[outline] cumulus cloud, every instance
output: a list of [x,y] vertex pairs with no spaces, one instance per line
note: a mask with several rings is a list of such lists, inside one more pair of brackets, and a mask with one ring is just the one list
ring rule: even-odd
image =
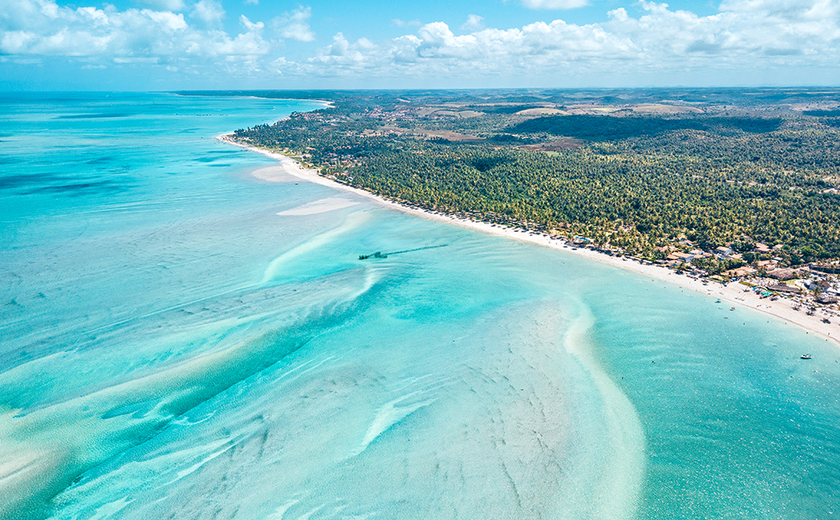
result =
[[191,18],[198,20],[209,26],[216,26],[220,25],[222,20],[226,14],[221,4],[214,0],[201,0],[195,4],[190,14]]
[[[266,24],[241,16],[238,34],[228,34],[219,25],[225,13],[217,0],[202,0],[192,5],[189,14],[165,9],[133,8],[120,11],[112,5],[74,8],[56,5],[55,0],[0,0],[11,6],[0,11],[0,61],[37,60],[44,56],[66,56],[89,65],[117,62],[176,68],[184,73],[202,64],[223,68],[232,75],[257,71],[310,78],[355,77],[375,87],[377,78],[397,79],[402,83],[415,79],[446,85],[459,78],[467,83],[489,78],[520,84],[560,84],[571,75],[592,79],[608,74],[660,75],[673,72],[700,71],[725,80],[727,72],[760,71],[803,66],[840,76],[840,0],[724,0],[716,14],[702,16],[650,0],[639,1],[637,15],[620,6],[610,11],[600,23],[576,24],[559,19],[550,22],[540,21],[513,28],[485,28],[482,17],[471,15],[457,34],[443,21],[428,23],[395,38],[374,41],[366,38],[350,39],[339,31],[329,44],[310,52],[304,45],[298,58],[278,56],[282,39],[310,43],[315,37],[310,27],[311,9],[301,6]],[[404,28],[414,23],[400,22]]]
[[[233,37],[220,30],[198,30],[188,24],[183,14],[169,11],[156,11],[148,9],[129,9],[119,12],[114,6],[106,4],[104,9],[89,7],[72,8],[59,6],[48,0],[18,0],[17,9],[0,17],[0,54],[19,56],[58,56],[98,58],[124,64],[157,64],[180,59],[211,60],[223,57],[227,60],[248,60],[268,53],[272,46],[262,38],[263,23],[252,22],[243,16],[240,21],[244,31]],[[205,2],[205,6],[213,7],[212,2]]]
[[527,8],[531,9],[548,10],[562,10],[578,8],[588,5],[588,0],[522,0],[522,5]]
[[469,14],[467,20],[465,23],[461,25],[460,29],[467,31],[475,31],[479,30],[484,29],[483,17],[473,14]]
[[619,61],[633,56],[635,49],[625,38],[611,35],[598,26],[578,26],[558,20],[549,24],[542,22],[533,23],[520,28],[502,30],[489,28],[463,35],[455,35],[446,23],[436,22],[422,26],[415,35],[407,35],[390,41],[376,43],[362,39],[351,43],[341,34],[336,35],[333,44],[321,50],[311,63],[330,66],[332,71],[355,71],[362,65],[369,71],[389,71],[420,76],[428,74],[517,73],[532,73],[577,61],[597,59],[606,54],[607,61]]
[[281,17],[276,18],[273,22],[274,27],[282,38],[305,42],[313,41],[316,37],[310,28],[309,21],[311,17],[311,7],[299,7],[291,12],[284,13]]
[[320,65],[326,65],[330,67],[337,67],[332,73],[337,73],[341,71],[351,71],[362,72],[382,64],[382,57],[378,55],[380,48],[369,40],[362,38],[353,43],[349,42],[342,33],[337,33],[334,37],[331,45],[317,51],[316,56],[309,60],[310,67],[303,67],[307,70],[312,70],[313,65],[317,71]]
[[[715,55],[723,63],[741,62],[747,65],[755,65],[763,56],[810,55],[816,64],[837,55],[840,39],[840,2],[833,0],[790,1],[786,0],[730,0],[723,3],[718,14],[703,17],[683,10],[670,11],[666,5],[642,0],[641,5],[646,13],[637,19],[630,18],[623,9],[611,12],[611,20],[604,27],[612,33],[630,39],[639,50],[639,58],[703,63],[703,55]],[[767,64],[784,63],[784,60],[769,60]]]
[[317,74],[320,66],[330,65],[330,74],[359,72],[362,63],[366,75],[432,77],[482,77],[532,78],[561,77],[565,74],[629,73],[638,74],[693,70],[712,70],[795,66],[830,67],[837,71],[836,56],[840,55],[840,0],[725,0],[717,14],[702,17],[685,10],[671,10],[667,4],[641,0],[642,15],[634,18],[623,8],[612,9],[603,23],[581,25],[568,23],[559,19],[549,23],[538,22],[511,29],[479,28],[480,18],[471,17],[463,27],[469,34],[455,35],[447,24],[440,21],[423,25],[415,33],[380,42],[350,42],[340,33],[332,45],[320,50],[310,63],[306,73]]

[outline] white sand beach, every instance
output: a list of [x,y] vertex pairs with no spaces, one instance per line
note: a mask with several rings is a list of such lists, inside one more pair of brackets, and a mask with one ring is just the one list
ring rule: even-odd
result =
[[[740,283],[734,282],[725,285],[711,281],[707,282],[680,274],[658,265],[644,264],[629,258],[611,256],[589,249],[573,247],[565,242],[542,234],[446,215],[402,205],[365,191],[342,184],[320,176],[317,171],[302,166],[292,158],[278,153],[233,141],[228,133],[216,137],[222,141],[259,153],[279,161],[279,166],[257,170],[254,175],[267,182],[283,182],[289,176],[356,194],[396,210],[485,232],[564,251],[648,276],[726,301],[737,309],[747,307],[773,316],[793,325],[798,326],[815,335],[840,347],[840,315],[830,316],[824,310],[808,315],[804,306],[799,310],[796,302],[782,298],[775,301],[764,299]],[[829,319],[829,324],[822,320]]]

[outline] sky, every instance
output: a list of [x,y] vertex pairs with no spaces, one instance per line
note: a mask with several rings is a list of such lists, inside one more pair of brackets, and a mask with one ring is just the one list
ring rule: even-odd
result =
[[840,0],[675,0],[670,2],[609,0],[443,0],[412,1],[372,0],[351,2],[319,0],[117,0],[112,2],[36,0],[0,0],[0,90],[165,90],[192,89],[504,88],[519,87],[551,88],[614,87],[840,85]]

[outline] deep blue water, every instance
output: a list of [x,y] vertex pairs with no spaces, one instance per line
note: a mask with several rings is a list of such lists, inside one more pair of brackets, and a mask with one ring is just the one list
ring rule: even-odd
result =
[[[840,349],[791,326],[739,308],[738,319],[706,296],[577,257],[392,211],[348,194],[288,177],[268,184],[250,173],[274,165],[267,158],[215,141],[213,135],[319,107],[314,102],[143,94],[0,94],[0,274],[0,518],[750,518],[829,518],[840,509]],[[407,250],[427,246],[445,246],[361,262],[358,254]],[[810,362],[797,359],[804,350],[814,354]]]

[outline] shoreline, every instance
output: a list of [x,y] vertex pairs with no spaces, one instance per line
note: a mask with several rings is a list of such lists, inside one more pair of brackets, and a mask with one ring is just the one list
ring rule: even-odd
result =
[[[758,311],[804,329],[808,333],[832,343],[840,349],[840,318],[831,323],[824,323],[819,315],[810,315],[794,309],[800,305],[783,297],[773,302],[762,298],[738,282],[724,284],[709,282],[679,274],[667,268],[652,264],[643,264],[634,259],[607,255],[590,249],[574,247],[563,240],[536,233],[434,212],[404,205],[369,192],[322,177],[316,170],[306,168],[292,158],[279,153],[234,141],[231,137],[232,132],[215,136],[220,141],[255,152],[276,160],[284,173],[300,179],[355,194],[392,209],[424,218],[448,223],[495,235],[514,239],[566,252],[650,277],[726,301],[736,308],[745,307]],[[270,177],[260,176],[263,181],[274,182]],[[797,356],[808,353],[800,351]]]

